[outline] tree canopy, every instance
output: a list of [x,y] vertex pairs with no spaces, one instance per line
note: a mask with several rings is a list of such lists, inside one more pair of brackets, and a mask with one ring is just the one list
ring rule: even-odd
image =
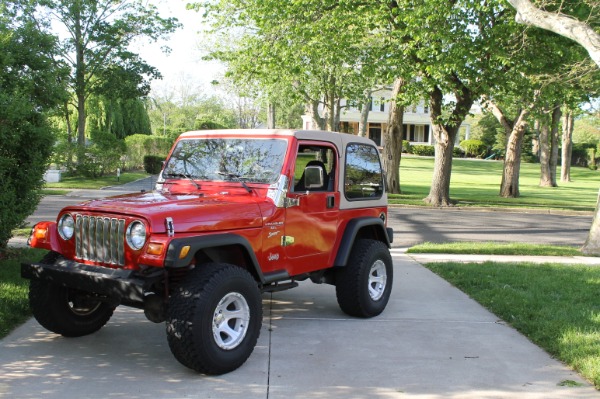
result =
[[149,65],[129,48],[133,39],[140,38],[155,41],[167,34],[173,32],[179,25],[175,18],[161,18],[155,6],[144,1],[138,0],[41,0],[41,8],[34,13],[40,24],[47,26],[54,24],[61,27],[60,51],[56,54],[56,59],[67,64],[70,70],[68,83],[74,95],[77,114],[77,140],[80,147],[85,144],[87,118],[86,102],[91,95],[101,95],[115,99],[132,99],[147,95],[150,88],[148,80],[160,77],[159,71]]

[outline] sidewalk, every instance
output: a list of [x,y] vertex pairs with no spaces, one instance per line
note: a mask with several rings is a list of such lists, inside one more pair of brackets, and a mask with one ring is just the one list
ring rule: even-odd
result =
[[[182,366],[172,357],[166,341],[165,326],[147,321],[140,310],[120,307],[107,325],[94,335],[69,339],[47,332],[32,319],[0,342],[0,398],[74,399],[83,396],[90,398],[154,398],[325,399],[479,399],[483,398],[540,399],[600,398],[600,393],[576,373],[564,366],[467,296],[405,254],[394,251],[394,286],[388,306],[383,314],[373,319],[350,318],[340,311],[336,301],[334,287],[303,282],[295,289],[263,296],[263,326],[257,346],[248,361],[239,369],[226,375],[211,377],[196,374]],[[570,380],[578,386],[565,386]]]
[[[600,257],[570,256],[531,256],[509,255],[477,255],[455,254],[425,254],[409,253],[408,256],[421,264],[440,262],[457,262],[480,263],[490,261],[504,263],[517,263],[521,262],[536,263],[548,263],[571,264],[593,265],[600,266]],[[400,253],[405,252],[402,250],[392,249],[392,253]]]

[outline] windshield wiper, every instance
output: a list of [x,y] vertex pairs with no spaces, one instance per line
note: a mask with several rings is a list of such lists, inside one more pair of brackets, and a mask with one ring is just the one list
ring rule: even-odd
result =
[[239,182],[242,186],[248,193],[252,193],[252,189],[242,180],[244,177],[239,175],[227,172],[219,171],[215,172],[219,175],[228,177],[230,180],[234,180]]
[[195,187],[199,190],[201,189],[200,185],[196,182],[192,176],[186,173],[175,173],[171,174],[163,175],[164,178],[174,178],[181,177],[185,178],[194,184]]

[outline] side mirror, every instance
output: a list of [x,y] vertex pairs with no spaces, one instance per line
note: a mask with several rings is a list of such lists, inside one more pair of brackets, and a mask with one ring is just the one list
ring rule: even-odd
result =
[[306,189],[317,188],[323,188],[324,182],[324,172],[321,166],[307,166],[304,173],[305,185]]

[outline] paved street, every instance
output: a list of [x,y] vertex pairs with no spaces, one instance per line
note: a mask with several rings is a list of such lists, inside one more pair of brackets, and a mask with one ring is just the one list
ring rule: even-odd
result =
[[390,208],[388,223],[395,230],[394,247],[407,247],[424,242],[485,241],[541,243],[559,245],[582,246],[587,237],[593,217],[591,213],[574,215],[484,210],[472,210],[468,208],[445,209],[419,208]]

